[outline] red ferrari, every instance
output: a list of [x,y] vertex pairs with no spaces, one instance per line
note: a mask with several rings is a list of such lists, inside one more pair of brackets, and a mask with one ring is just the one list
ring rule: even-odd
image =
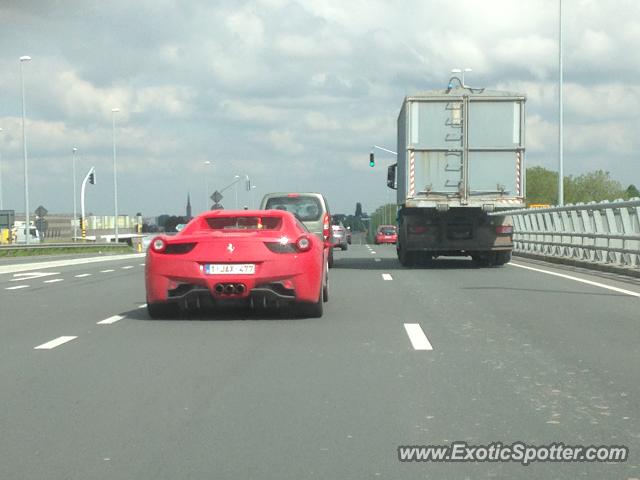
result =
[[283,210],[237,211],[216,210],[207,212],[195,218],[175,236],[159,236],[153,239],[147,252],[145,274],[148,313],[153,318],[162,318],[174,314],[177,309],[194,309],[204,305],[245,304],[255,307],[265,307],[295,304],[304,316],[322,317],[323,303],[328,300],[328,250],[320,239],[314,235],[292,214]]

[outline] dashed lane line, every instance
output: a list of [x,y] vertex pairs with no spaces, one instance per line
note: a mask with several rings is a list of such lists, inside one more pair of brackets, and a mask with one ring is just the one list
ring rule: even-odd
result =
[[393,279],[393,278],[390,274],[386,273],[383,273],[382,276],[383,280],[388,281],[394,280]]
[[107,269],[105,270],[101,270],[100,273],[108,273],[116,271],[112,269]]
[[98,325],[112,324],[121,320],[126,317],[125,316],[119,315],[114,315],[101,321],[97,322]]
[[62,278],[57,278],[55,279],[45,280],[44,283],[55,283],[64,281],[64,279]]
[[17,286],[7,287],[6,286],[5,290],[15,290],[27,288],[30,286],[28,285],[15,285]]
[[63,344],[75,339],[79,337],[76,336],[60,336],[60,337],[35,347],[33,349],[52,349]]
[[404,327],[414,349],[415,350],[425,350],[430,351],[434,349],[425,334],[420,325],[416,323],[412,324],[405,323]]
[[381,262],[381,258],[374,258],[374,261],[377,262]]
[[124,266],[120,268],[124,269],[131,269],[135,267],[133,266]]
[[143,309],[147,307],[147,306],[146,302],[145,304],[143,304],[138,307],[139,309]]
[[80,274],[73,276],[76,278],[84,278],[92,275],[93,274],[85,273],[84,274]]

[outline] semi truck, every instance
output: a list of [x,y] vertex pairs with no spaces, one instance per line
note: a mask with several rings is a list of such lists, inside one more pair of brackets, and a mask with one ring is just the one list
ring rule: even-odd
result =
[[397,122],[397,163],[387,169],[387,187],[397,190],[398,259],[405,267],[440,256],[470,256],[481,266],[495,266],[507,263],[511,258],[513,229],[511,218],[501,212],[525,207],[525,94],[464,86],[456,77],[452,77],[446,89],[431,91],[404,97]]

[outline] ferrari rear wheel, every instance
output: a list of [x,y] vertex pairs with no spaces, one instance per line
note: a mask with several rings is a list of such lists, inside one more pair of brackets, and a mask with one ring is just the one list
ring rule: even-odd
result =
[[151,303],[147,302],[147,311],[149,315],[152,319],[164,319],[168,318],[177,313],[176,305],[171,303],[160,302],[156,303]]
[[328,265],[327,267],[327,272],[325,276],[325,281],[322,292],[322,298],[323,302],[328,302],[329,298],[329,286],[328,269]]
[[313,303],[300,303],[298,306],[300,313],[304,316],[308,318],[318,318],[322,317],[323,313],[323,307],[324,287],[319,293],[319,297],[317,302]]
[[329,268],[333,268],[334,260],[333,252],[333,248],[331,248],[329,249],[328,262],[328,266]]

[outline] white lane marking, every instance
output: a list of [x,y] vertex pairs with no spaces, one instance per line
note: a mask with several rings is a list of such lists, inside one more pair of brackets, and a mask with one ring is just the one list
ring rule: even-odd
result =
[[123,266],[122,269],[131,269],[135,267],[132,266]]
[[602,288],[632,296],[640,298],[640,292],[632,291],[592,281],[568,275],[546,270],[540,269],[519,264],[511,262],[506,265],[522,268],[563,278],[573,280],[582,283]]
[[146,303],[141,305],[137,308],[142,309],[147,307],[147,304]]
[[75,278],[82,278],[87,277],[92,275],[93,274],[86,273],[85,274],[81,274],[75,275]]
[[12,282],[29,280],[43,277],[55,275],[59,275],[59,272],[29,272],[27,273],[17,273],[13,275],[15,278],[11,279]]
[[415,350],[433,350],[433,348],[419,324],[411,324],[405,323],[404,325],[407,335],[408,335],[414,349]]
[[386,273],[383,273],[382,276],[383,280],[388,281],[393,280],[393,278],[390,274]]
[[107,269],[105,270],[101,270],[100,273],[107,273],[114,272],[114,270],[112,269]]
[[145,266],[145,263],[140,263],[139,266]]
[[113,261],[129,259],[143,258],[146,254],[144,252],[139,254],[107,255],[100,257],[94,257],[78,259],[72,259],[34,263],[0,266],[0,274],[37,270],[47,268],[53,268],[66,266],[88,264],[93,263]]
[[11,287],[7,287],[4,289],[9,290],[16,290],[20,289],[27,288],[30,286],[28,285],[19,285]]
[[381,262],[381,259],[379,258],[374,258],[374,261],[377,262]]
[[41,345],[34,347],[34,349],[52,349],[70,341],[77,338],[77,336],[62,336]]
[[121,320],[126,317],[120,315],[115,315],[101,321],[97,322],[98,325],[111,324]]
[[55,279],[45,280],[44,283],[55,283],[64,281],[64,279],[62,278],[57,278]]
[[372,254],[376,254],[376,252],[372,250],[370,253]]

